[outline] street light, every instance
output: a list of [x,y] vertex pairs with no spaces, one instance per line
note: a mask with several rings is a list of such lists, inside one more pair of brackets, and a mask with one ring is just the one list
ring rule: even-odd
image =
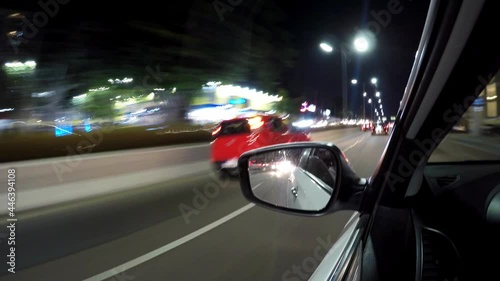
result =
[[379,91],[376,92],[376,97],[380,97],[380,95],[381,95]]
[[372,84],[377,84],[378,80],[377,78],[372,78],[371,81]]
[[359,82],[355,79],[352,79],[351,82],[354,86],[355,85]]
[[368,101],[368,103],[372,104],[370,103],[372,103],[372,99],[370,98]]
[[358,36],[354,41],[354,46],[355,50],[361,53],[368,51],[369,47],[369,43],[366,37],[362,36]]
[[379,99],[378,101],[379,105],[381,103],[381,99]]
[[367,95],[367,93],[365,91],[363,94],[363,97],[366,97]]
[[324,51],[328,53],[331,53],[333,51],[333,47],[332,46],[328,44],[323,42],[323,43],[320,44],[320,48]]
[[[340,56],[342,68],[342,98],[343,96],[342,106],[344,114],[346,114],[348,105],[348,87],[347,82],[348,84],[347,71],[347,52],[343,46],[341,44],[340,49]],[[333,52],[334,48],[333,46],[325,42],[321,42],[319,46],[324,52],[329,53]]]
[[383,107],[381,103],[380,105],[380,109],[384,108]]

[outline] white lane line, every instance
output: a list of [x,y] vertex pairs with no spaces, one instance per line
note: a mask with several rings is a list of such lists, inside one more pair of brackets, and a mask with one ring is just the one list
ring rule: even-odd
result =
[[[198,148],[205,147],[209,147],[208,143],[203,144],[193,145],[182,145],[171,147],[157,148],[159,147],[149,148],[144,148],[130,149],[115,151],[104,152],[94,153],[85,153],[76,155],[78,157],[82,157],[78,160],[89,160],[110,157],[125,157],[139,154],[140,155],[151,153],[159,153],[163,152],[180,150]],[[51,164],[55,162],[64,161],[71,161],[67,158],[71,157],[75,157],[75,155],[68,155],[69,156],[64,156],[23,161],[2,163],[0,166],[0,168],[15,167],[17,168],[22,167],[26,167],[38,165]]]
[[114,276],[141,264],[173,249],[217,227],[241,214],[255,206],[255,204],[251,203],[204,227],[181,238],[132,260],[115,267],[99,274],[86,279],[83,281],[101,281]]
[[256,185],[257,186],[252,187],[252,190],[255,190],[256,189],[264,183],[265,182],[262,182]]
[[363,141],[366,137],[365,135],[364,137],[361,137],[363,138],[357,140],[354,144],[343,150],[343,152],[347,152],[347,151],[355,146],[359,143]]

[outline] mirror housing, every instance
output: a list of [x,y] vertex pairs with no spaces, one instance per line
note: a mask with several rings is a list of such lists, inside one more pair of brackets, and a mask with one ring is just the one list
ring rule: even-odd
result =
[[[238,162],[238,166],[240,178],[240,183],[243,195],[249,201],[261,206],[274,210],[291,214],[311,216],[318,216],[342,210],[360,210],[361,203],[368,183],[366,179],[358,177],[351,167],[348,160],[342,151],[332,143],[316,142],[297,142],[291,143],[274,145],[249,151],[240,156]],[[335,186],[331,187],[328,196],[331,196],[323,208],[324,203],[316,210],[291,208],[278,203],[273,203],[268,200],[263,200],[254,194],[253,189],[257,188],[251,184],[253,176],[249,167],[249,161],[267,155],[289,151],[299,149],[315,149],[326,150],[335,158],[336,164],[336,173],[334,183]],[[285,186],[285,180],[280,183],[273,183],[280,191],[289,188]],[[313,180],[310,182],[316,182],[315,187],[325,186],[323,181],[319,180]],[[291,191],[297,197],[295,187],[291,187]],[[303,173],[305,169],[300,169]],[[311,175],[306,170],[305,173]],[[315,179],[316,177],[310,176]]]

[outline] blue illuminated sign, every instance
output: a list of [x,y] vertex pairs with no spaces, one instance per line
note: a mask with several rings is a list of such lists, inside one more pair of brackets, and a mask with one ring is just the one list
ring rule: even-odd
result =
[[233,99],[229,100],[229,104],[236,105],[244,104],[246,103],[246,99],[242,98],[236,98],[238,99]]

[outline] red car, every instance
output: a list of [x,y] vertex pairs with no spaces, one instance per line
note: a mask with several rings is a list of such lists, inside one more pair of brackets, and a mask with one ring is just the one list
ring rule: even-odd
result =
[[228,172],[233,175],[237,175],[237,161],[241,154],[247,151],[258,148],[271,145],[290,142],[311,141],[310,134],[301,132],[291,132],[289,127],[279,117],[270,115],[260,115],[254,117],[238,118],[221,122],[212,132],[211,153],[211,161],[214,165],[217,171],[223,170]]

